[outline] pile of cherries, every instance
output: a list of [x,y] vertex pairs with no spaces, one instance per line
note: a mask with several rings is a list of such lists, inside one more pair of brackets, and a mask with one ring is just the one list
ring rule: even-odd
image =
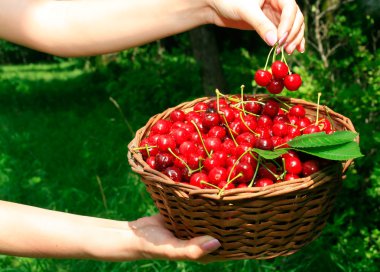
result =
[[297,136],[324,131],[329,134],[334,131],[328,119],[324,118],[313,120],[308,117],[304,108],[301,104],[291,105],[287,104],[276,97],[260,97],[240,95],[227,96],[219,93],[216,99],[206,102],[199,102],[191,109],[185,111],[178,109],[172,111],[168,119],[159,119],[151,128],[146,137],[142,139],[139,146],[134,149],[142,153],[143,158],[150,167],[163,173],[176,182],[188,183],[201,188],[218,188],[222,191],[227,189],[257,186],[265,186],[280,182],[306,177],[321,169],[326,162],[319,158],[309,156],[291,149],[285,154],[273,160],[264,159],[253,149],[272,150],[279,148],[288,147],[287,142]]
[[[296,73],[291,73],[289,67],[286,62],[285,56],[283,50],[281,52],[281,60],[275,60],[275,52],[278,46],[274,46],[269,53],[266,62],[264,69],[260,69],[256,71],[254,76],[254,80],[258,86],[265,87],[270,93],[274,94],[278,94],[283,91],[284,87],[290,91],[295,91],[299,89],[302,84],[302,80],[300,75]],[[273,51],[273,55],[272,62],[270,69],[271,70],[267,69],[269,59]]]

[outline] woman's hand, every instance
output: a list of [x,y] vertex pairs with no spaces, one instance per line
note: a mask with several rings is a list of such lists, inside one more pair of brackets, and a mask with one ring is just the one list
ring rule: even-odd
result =
[[176,238],[170,231],[165,228],[163,219],[161,215],[156,215],[154,216],[141,218],[128,224],[140,241],[138,250],[141,254],[141,259],[159,259],[182,260],[197,260],[219,247],[220,245],[219,241],[209,236],[202,236],[187,240],[181,240]]
[[256,30],[257,32],[268,45],[272,46],[277,42],[284,47],[287,53],[291,54],[296,49],[303,53],[305,49],[304,28],[305,30],[304,18],[295,0],[210,0],[209,4],[212,8],[210,19],[209,17],[210,22],[219,26],[243,29],[248,30]]

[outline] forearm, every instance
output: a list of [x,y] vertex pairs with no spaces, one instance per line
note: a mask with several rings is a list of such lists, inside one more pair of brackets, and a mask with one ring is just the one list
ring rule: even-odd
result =
[[29,47],[56,55],[73,56],[94,55],[122,50],[185,31],[207,22],[207,12],[208,8],[205,0],[140,0],[136,1],[116,0],[88,0],[66,1],[32,0],[0,0],[0,37]]
[[34,257],[65,258],[86,258],[104,260],[133,260],[142,258],[139,248],[140,242],[134,231],[129,226],[128,222],[103,219],[83,216],[54,211],[8,202],[0,201],[0,254],[6,254],[18,256]]

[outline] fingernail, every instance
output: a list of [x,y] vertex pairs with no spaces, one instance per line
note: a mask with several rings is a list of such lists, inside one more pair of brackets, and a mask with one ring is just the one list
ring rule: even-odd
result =
[[205,242],[202,245],[201,243],[201,248],[206,251],[209,252],[213,251],[220,247],[221,245],[219,241],[217,239],[210,237],[210,239]]
[[301,53],[304,53],[305,51],[305,41],[304,39],[301,43],[300,49]]
[[283,44],[288,36],[288,32],[285,32],[281,37],[279,40],[279,45],[283,45]]
[[274,31],[270,30],[272,31],[268,31],[265,35],[265,39],[268,45],[273,46],[277,41],[277,36]]
[[295,47],[293,44],[289,46],[286,51],[288,54],[292,54],[295,48]]

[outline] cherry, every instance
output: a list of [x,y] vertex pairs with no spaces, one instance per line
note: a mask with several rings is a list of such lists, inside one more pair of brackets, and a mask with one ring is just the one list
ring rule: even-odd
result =
[[274,62],[273,62],[271,66],[272,73],[274,77],[278,79],[282,79],[286,76],[288,75],[289,69],[287,65],[283,62],[278,60]]
[[260,86],[264,87],[267,86],[270,82],[272,78],[272,74],[267,70],[265,70],[259,69],[261,70],[257,70],[254,77],[255,82]]
[[160,136],[157,141],[157,145],[159,150],[162,151],[168,151],[169,149],[174,150],[176,147],[176,142],[174,138],[170,135],[160,135]]
[[228,176],[228,174],[226,168],[220,167],[215,167],[209,171],[208,177],[211,184],[218,185],[220,182],[225,181],[227,180]]
[[187,161],[188,166],[192,169],[194,170],[199,168],[200,161],[202,157],[195,153],[190,153],[186,155]]
[[303,134],[310,134],[314,133],[321,132],[320,128],[316,125],[312,124],[313,125],[310,125],[304,129]]
[[171,135],[175,140],[175,142],[179,145],[180,145],[184,142],[189,140],[191,138],[191,134],[186,129],[182,128],[178,128],[176,129],[171,131]]
[[221,116],[221,118],[224,122],[225,119],[227,122],[227,123],[231,123],[235,118],[235,110],[230,107],[223,107],[225,108],[221,108],[220,111],[221,112],[223,116]]
[[172,167],[168,167],[162,172],[166,175],[171,179],[176,182],[180,182],[181,180],[182,174],[180,169],[174,166],[170,166]]
[[299,158],[297,157],[286,157],[285,159],[284,157],[285,163],[285,170],[289,173],[299,175],[302,171],[302,164]]
[[155,156],[151,156],[146,159],[146,163],[153,169],[156,169]]
[[302,80],[299,74],[293,73],[292,74],[285,76],[284,80],[284,84],[286,88],[290,91],[295,91],[299,89],[302,84]]
[[193,153],[193,154],[197,153],[198,149],[195,143],[191,141],[184,141],[179,147],[180,154],[187,155]]
[[301,105],[295,105],[291,107],[289,111],[289,115],[295,116],[301,118],[305,117],[306,113],[305,108]]
[[272,118],[278,114],[280,107],[279,103],[272,99],[269,99],[264,106],[262,111],[262,115],[267,115]]
[[254,132],[257,127],[257,121],[255,117],[251,117],[246,116],[242,122],[243,126],[242,127],[242,133],[247,132]]
[[260,114],[260,113],[262,109],[262,106],[259,102],[258,104],[258,100],[255,98],[250,97],[247,101],[246,99],[244,106],[245,110],[254,114]]
[[231,167],[236,163],[237,159],[237,157],[232,155],[228,157],[227,157],[226,161],[226,165],[227,167]]
[[205,185],[203,182],[208,183],[209,181],[208,175],[206,173],[202,172],[200,172],[192,174],[190,180],[190,184],[204,189]]
[[253,133],[249,132],[246,132],[242,133],[236,137],[236,141],[238,144],[242,144],[244,143],[250,146],[250,147],[254,147],[256,141],[256,137]]
[[278,122],[273,125],[272,130],[273,135],[281,137],[285,137],[288,133],[288,125],[283,122]]
[[256,187],[263,187],[268,186],[274,184],[274,182],[270,179],[266,178],[262,178],[258,180],[257,180],[255,184]]
[[169,133],[170,129],[173,123],[167,120],[161,119],[162,120],[158,120],[152,127],[151,130],[151,134],[165,134]]
[[198,103],[194,105],[193,111],[198,112],[206,111],[208,107],[208,104],[204,102],[198,102]]
[[214,152],[222,149],[222,142],[220,138],[214,137],[209,137],[205,139],[204,138],[204,143],[206,148],[208,152]]
[[271,138],[269,137],[265,138],[261,137],[262,138],[258,138],[255,144],[255,147],[259,149],[268,150],[273,150],[273,142]]
[[283,80],[281,79],[274,79],[276,78],[272,79],[270,83],[266,86],[266,88],[269,92],[273,94],[277,94],[281,93],[284,87]]
[[219,125],[220,119],[219,114],[215,112],[209,112],[205,114],[202,121],[202,125],[208,128],[214,127]]
[[286,173],[288,174],[285,174],[284,181],[286,181],[298,179],[300,178],[298,175],[290,173]]
[[309,118],[308,117],[304,117],[299,119],[297,124],[300,129],[301,129],[305,128],[311,124],[311,122]]
[[267,127],[268,128],[272,126],[273,124],[271,117],[267,115],[262,115],[258,118],[257,125],[257,126],[263,128]]
[[288,137],[293,138],[301,135],[301,132],[299,128],[294,126],[288,126],[288,131],[287,136],[290,136]]
[[238,176],[240,175],[241,176],[236,179],[239,183],[246,183],[251,181],[253,177],[254,173],[254,171],[250,163],[246,162],[240,162],[236,165],[235,169],[237,177]]
[[225,139],[223,138],[225,137],[227,133],[226,134],[226,129],[224,127],[220,126],[213,126],[208,132],[207,137],[216,137],[221,139]]
[[160,171],[162,171],[166,168],[172,166],[174,162],[174,157],[172,154],[164,152],[159,152],[155,157],[155,161],[156,169]]
[[186,114],[181,110],[175,110],[170,113],[170,119],[173,123],[177,121],[183,122],[185,120]]
[[319,163],[317,160],[308,160],[303,163],[302,172],[302,174],[304,177],[309,176],[318,171],[319,171],[320,168]]

